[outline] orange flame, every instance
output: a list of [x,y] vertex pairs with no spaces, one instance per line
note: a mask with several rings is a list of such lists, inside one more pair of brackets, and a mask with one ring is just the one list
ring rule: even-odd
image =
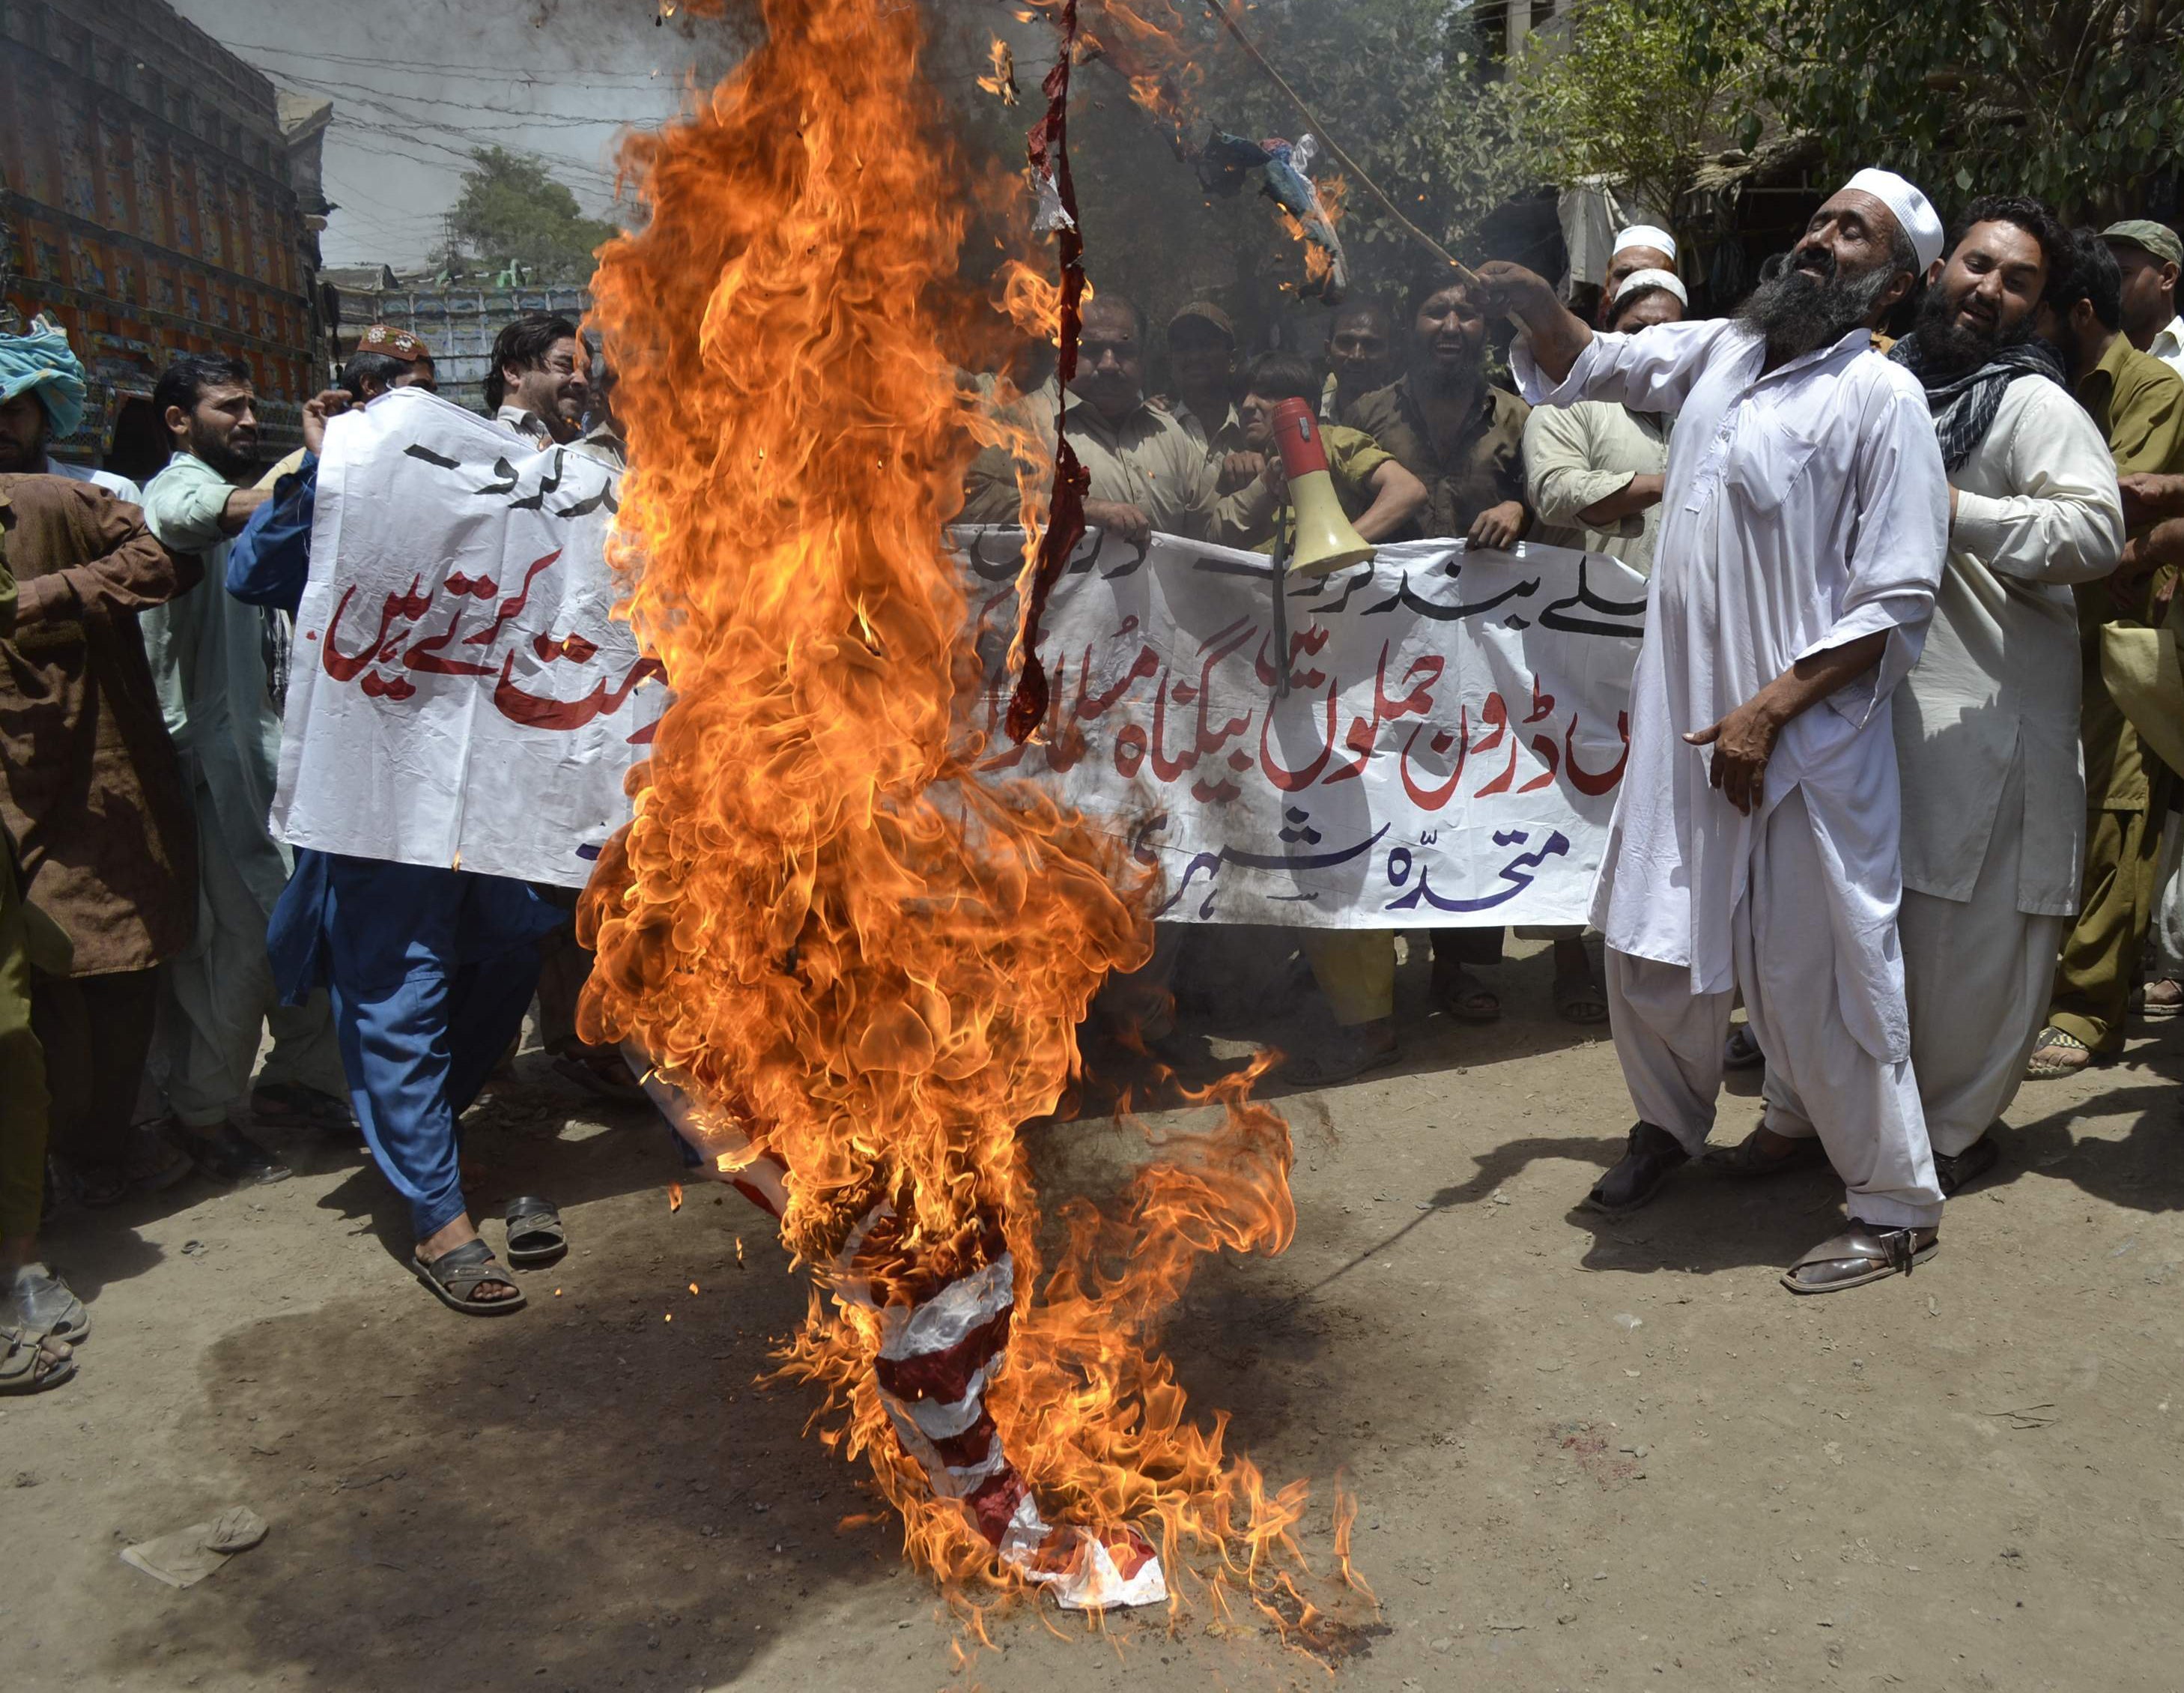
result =
[[[1117,1206],[1062,1205],[1063,1247],[1050,1266],[1020,1127],[1053,1111],[1078,1064],[1074,1031],[1100,980],[1149,958],[1151,925],[1113,837],[1028,785],[980,779],[977,663],[959,576],[941,541],[972,453],[1002,432],[958,371],[970,347],[993,338],[994,304],[956,282],[967,176],[917,70],[918,11],[886,0],[764,0],[768,39],[681,125],[627,144],[650,220],[607,249],[593,286],[632,454],[616,539],[634,626],[676,690],[646,763],[633,772],[634,820],[602,857],[581,914],[599,960],[579,1017],[587,1040],[635,1040],[717,1131],[722,1169],[766,1155],[786,1168],[782,1238],[815,1279],[804,1327],[782,1352],[785,1373],[823,1385],[822,1439],[869,1463],[918,1563],[961,1584],[1014,1584],[964,1509],[934,1495],[895,1438],[874,1384],[882,1308],[911,1306],[1008,1250],[1015,1262],[1015,1321],[986,1400],[1004,1449],[1050,1520],[1146,1530],[1167,1558],[1266,1592],[1294,1557],[1303,1483],[1270,1492],[1252,1465],[1224,1452],[1225,1416],[1197,1424],[1151,1333],[1208,1250],[1280,1251],[1293,1233],[1288,1128],[1232,1077],[1202,1098],[1212,1128],[1169,1137]],[[1010,274],[1001,293],[1020,321],[1051,304],[1029,276]],[[856,1228],[855,1277],[837,1260]]]
[[1019,94],[1015,79],[1013,54],[1009,44],[996,36],[990,42],[989,52],[990,75],[979,76],[975,80],[981,89],[998,96],[1005,106],[1014,106],[1018,103]]

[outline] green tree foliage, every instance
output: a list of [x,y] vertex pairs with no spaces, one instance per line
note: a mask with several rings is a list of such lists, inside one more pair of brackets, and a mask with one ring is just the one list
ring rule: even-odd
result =
[[1628,187],[1641,204],[1670,215],[1703,158],[1732,143],[1751,148],[1764,126],[1756,99],[1766,63],[1766,32],[1775,8],[1765,0],[1707,3],[1686,0],[1589,0],[1574,9],[1566,35],[1535,36],[1515,73],[1513,98],[1524,131],[1552,179],[1563,183],[1596,176]]
[[[2098,0],[2090,4],[2052,3],[2050,0],[1925,0],[1912,8],[1894,0],[1830,0],[1785,8],[1775,30],[1767,92],[1788,123],[1818,133],[1837,169],[1886,161],[1955,206],[1977,193],[2020,192],[2045,198],[2074,216],[2098,217],[2140,210],[2152,175],[2184,162],[2184,0]],[[1704,12],[1703,0],[1680,0],[1685,10]]]
[[473,167],[463,176],[463,191],[451,215],[454,237],[492,269],[521,265],[524,280],[538,282],[584,281],[593,270],[593,251],[620,232],[613,222],[584,217],[575,195],[534,159],[496,146],[472,150]]

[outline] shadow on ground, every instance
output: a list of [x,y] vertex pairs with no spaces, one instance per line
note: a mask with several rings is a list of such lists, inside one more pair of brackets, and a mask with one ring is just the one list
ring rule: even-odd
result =
[[[250,1503],[274,1525],[267,1543],[220,1573],[216,1605],[163,1591],[150,1598],[112,1655],[116,1666],[155,1661],[183,1681],[299,1668],[317,1686],[361,1690],[423,1685],[556,1689],[719,1685],[766,1651],[782,1623],[832,1590],[886,1588],[885,1603],[930,1607],[931,1590],[906,1574],[884,1526],[838,1526],[870,1506],[851,1472],[801,1431],[814,1396],[795,1388],[758,1389],[769,1341],[800,1317],[803,1282],[736,1196],[702,1189],[668,1226],[671,1260],[649,1199],[591,1208],[577,1254],[524,1278],[531,1308],[504,1319],[464,1319],[427,1305],[415,1288],[345,1295],[307,1315],[269,1319],[231,1334],[209,1354],[192,1442],[236,1501]],[[744,1224],[744,1267],[738,1268],[736,1225]]]

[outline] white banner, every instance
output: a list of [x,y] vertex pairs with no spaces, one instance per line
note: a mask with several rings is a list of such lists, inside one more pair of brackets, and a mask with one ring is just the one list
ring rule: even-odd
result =
[[298,612],[273,828],[291,846],[582,887],[604,840],[629,817],[623,776],[646,749],[667,696],[658,663],[640,655],[628,625],[610,617],[616,594],[604,547],[616,507],[616,478],[604,464],[560,447],[540,451],[453,403],[415,388],[398,389],[330,422],[318,482],[309,582]]
[[986,769],[1056,782],[1067,802],[1128,832],[1134,852],[1164,873],[1156,914],[1168,920],[1395,928],[1583,923],[1627,753],[1627,701],[1645,610],[1646,581],[1615,559],[1541,545],[1477,553],[1446,539],[1384,547],[1373,564],[1289,584],[1279,629],[1268,557],[1156,535],[1148,548],[1089,539],[1053,589],[1040,646],[1052,688],[1039,739],[1019,749],[1000,729],[1013,678],[1005,673],[1020,537],[1014,529],[956,531],[971,580],[988,678]]

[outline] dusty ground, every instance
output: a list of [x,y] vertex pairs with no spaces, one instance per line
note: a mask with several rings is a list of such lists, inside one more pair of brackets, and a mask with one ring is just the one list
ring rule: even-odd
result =
[[[854,1478],[800,1435],[804,1395],[752,1386],[804,1296],[753,1212],[706,1189],[670,1214],[665,1142],[640,1111],[603,1120],[530,1059],[474,1137],[493,1195],[533,1187],[560,1198],[577,1249],[530,1281],[532,1309],[494,1323],[444,1312],[387,1255],[399,1221],[370,1167],[326,1148],[295,1148],[296,1180],[246,1194],[203,1187],[62,1226],[50,1242],[95,1313],[77,1383],[0,1413],[0,1628],[7,1688],[938,1689],[1407,1687],[2154,1689],[2183,1680],[2184,1483],[2179,1075],[2184,1028],[2158,1033],[2088,1079],[2027,1087],[1998,1173],[1951,1210],[1942,1254],[1908,1281],[1803,1301],[1775,1285],[1779,1266],[1834,1227],[1835,1195],[1819,1176],[1735,1187],[1691,1175],[1638,1218],[1608,1225],[1570,1208],[1619,1146],[1628,1113],[1612,1053],[1549,1017],[1544,958],[1503,967],[1512,1016],[1485,1032],[1418,1015],[1401,1070],[1284,1103],[1298,1136],[1298,1242],[1285,1258],[1210,1266],[1172,1334],[1197,1403],[1234,1409],[1235,1439],[1279,1478],[1350,1471],[1362,1498],[1357,1551],[1385,1625],[1329,1672],[1257,1631],[1124,1621],[1106,1640],[1053,1634],[1022,1611],[959,1673],[954,1626],[879,1527],[837,1530],[864,1502]],[[170,1591],[119,1562],[118,1550],[237,1502],[270,1520],[266,1541],[189,1591]],[[1039,1157],[1054,1186],[1096,1178],[1128,1145],[1100,1123],[1044,1131]],[[1744,1132],[1752,1102],[1730,1099],[1720,1135]]]

